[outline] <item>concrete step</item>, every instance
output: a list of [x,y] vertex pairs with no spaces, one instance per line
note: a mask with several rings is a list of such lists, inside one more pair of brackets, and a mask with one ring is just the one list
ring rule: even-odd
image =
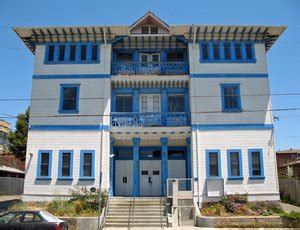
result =
[[[124,228],[128,229],[128,227],[132,228],[133,226],[132,224],[117,223],[114,223],[110,224],[106,224],[105,226],[106,230],[108,228]],[[161,223],[151,224],[151,227],[150,225],[146,223],[140,224],[136,223],[138,224],[134,224],[134,228],[135,227],[148,228],[158,227],[156,228],[165,227],[167,226],[167,224],[159,224]]]

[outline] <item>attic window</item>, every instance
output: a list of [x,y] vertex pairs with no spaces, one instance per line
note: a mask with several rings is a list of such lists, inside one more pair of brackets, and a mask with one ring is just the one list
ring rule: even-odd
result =
[[147,26],[143,26],[145,27],[141,27],[141,34],[149,34],[149,27]]
[[152,26],[150,30],[151,34],[158,34],[158,27],[154,26]]
[[156,26],[145,26],[141,27],[141,34],[158,34],[158,27]]

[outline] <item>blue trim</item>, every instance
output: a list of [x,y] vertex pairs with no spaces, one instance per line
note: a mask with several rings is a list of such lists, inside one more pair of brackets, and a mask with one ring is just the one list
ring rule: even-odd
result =
[[[38,162],[37,166],[36,179],[49,180],[51,180],[52,176],[52,155],[53,151],[51,150],[39,150],[38,153],[38,158],[37,162]],[[41,176],[41,166],[42,154],[49,154],[48,171],[48,176]]]
[[165,90],[168,92],[166,93],[184,93],[189,89],[187,88],[163,88],[165,89],[158,88],[138,88],[140,89],[132,88],[115,88],[111,91],[114,91],[116,93],[132,93],[133,95],[134,90],[138,90],[140,94],[141,93],[161,93]]
[[111,128],[107,125],[30,125],[29,129],[31,130],[48,131],[55,131],[74,130],[94,130],[98,131],[100,130],[109,131],[110,129]]
[[[238,112],[242,112],[241,96],[240,91],[240,84],[230,83],[232,84],[225,83],[227,84],[220,84],[221,92],[222,111],[223,112],[229,112],[233,113]],[[225,105],[226,105],[225,101],[225,97],[224,93],[225,87],[229,87],[236,88],[236,92],[237,98],[236,97],[237,107],[235,108],[226,108]]]
[[[264,172],[264,167],[263,154],[263,150],[261,148],[257,148],[255,149],[248,149],[248,156],[249,172],[249,179],[256,179],[261,180],[265,179]],[[255,176],[253,175],[252,162],[252,156],[253,152],[259,152],[260,163],[260,167],[261,175]]]
[[110,74],[68,74],[64,75],[33,75],[33,79],[103,79],[110,78]]
[[192,126],[192,130],[258,130],[256,129],[263,130],[270,130],[274,128],[273,124],[204,124],[206,125],[198,124],[193,124]]
[[[58,169],[58,179],[61,180],[72,180],[73,178],[73,164],[74,150],[59,150],[59,154]],[[62,165],[63,161],[62,163],[63,155],[65,153],[70,153],[70,161],[69,176],[62,176]]]
[[251,74],[237,73],[192,73],[194,74],[190,74],[190,78],[268,78],[268,74],[256,73]]
[[[242,150],[240,149],[228,149],[227,152],[227,162],[228,176],[228,180],[243,180],[243,169],[242,162]],[[231,154],[236,152],[238,153],[239,169],[239,176],[234,176],[232,175],[231,164]]]
[[[215,179],[222,178],[221,167],[221,158],[220,154],[221,154],[220,150],[216,149],[205,150],[206,156],[206,178]],[[209,157],[210,153],[217,153],[218,167],[218,176],[211,176],[210,173],[210,159]]]
[[115,169],[114,165],[115,167],[114,160],[115,162],[114,149],[114,145],[115,139],[112,137],[110,137],[110,154],[109,158],[110,170],[110,181],[109,196],[113,196],[114,194],[114,188],[115,188],[114,184],[115,184],[114,180],[115,174],[114,176],[115,172]]
[[166,196],[167,181],[168,175],[168,138],[164,137],[160,139],[162,145],[161,148],[161,155],[162,173],[162,195],[165,196]]
[[[95,178],[95,150],[81,150],[80,153],[80,175],[79,180],[94,180]],[[83,175],[84,171],[83,169],[84,157],[85,154],[90,154],[92,155],[91,176],[85,176]]]
[[133,195],[134,197],[138,197],[139,195],[139,185],[140,187],[139,174],[140,169],[139,164],[139,146],[141,139],[139,138],[134,138],[132,139],[133,143]]
[[[58,109],[59,114],[60,113],[79,113],[79,100],[80,88],[80,84],[60,84],[61,89],[60,90],[59,111]],[[76,109],[74,110],[64,110],[63,107],[63,103],[65,98],[64,97],[64,89],[66,89],[67,88],[75,88],[77,92],[76,95]]]

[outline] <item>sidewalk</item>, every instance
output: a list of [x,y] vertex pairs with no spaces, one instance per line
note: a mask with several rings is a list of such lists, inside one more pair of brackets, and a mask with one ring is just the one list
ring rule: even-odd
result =
[[300,214],[300,207],[293,205],[285,203],[280,202],[280,204],[282,207],[284,211],[284,212],[289,213],[293,211],[295,212],[299,212]]

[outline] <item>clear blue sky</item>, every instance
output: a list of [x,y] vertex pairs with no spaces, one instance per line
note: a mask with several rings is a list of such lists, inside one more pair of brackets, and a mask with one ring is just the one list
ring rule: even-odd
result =
[[[34,61],[34,57],[10,27],[15,26],[90,25],[129,25],[148,11],[152,11],[168,24],[214,24],[269,25],[286,25],[288,28],[268,53],[267,58],[272,93],[300,92],[300,43],[300,0],[253,0],[249,1],[233,0],[212,0],[208,1],[196,0],[192,1],[164,0],[149,1],[145,0],[116,0],[112,1],[90,0],[71,1],[57,0],[46,1],[38,0],[0,0],[0,73],[1,81],[0,98],[30,98]],[[278,112],[273,114],[281,117],[279,121],[275,122],[276,140],[276,149],[295,148],[300,148],[300,111],[291,111],[289,112]],[[273,108],[285,108],[300,107],[300,96],[274,96],[272,100]],[[16,114],[25,110],[29,102],[0,102],[0,113]],[[15,120],[8,119],[12,124]]]

